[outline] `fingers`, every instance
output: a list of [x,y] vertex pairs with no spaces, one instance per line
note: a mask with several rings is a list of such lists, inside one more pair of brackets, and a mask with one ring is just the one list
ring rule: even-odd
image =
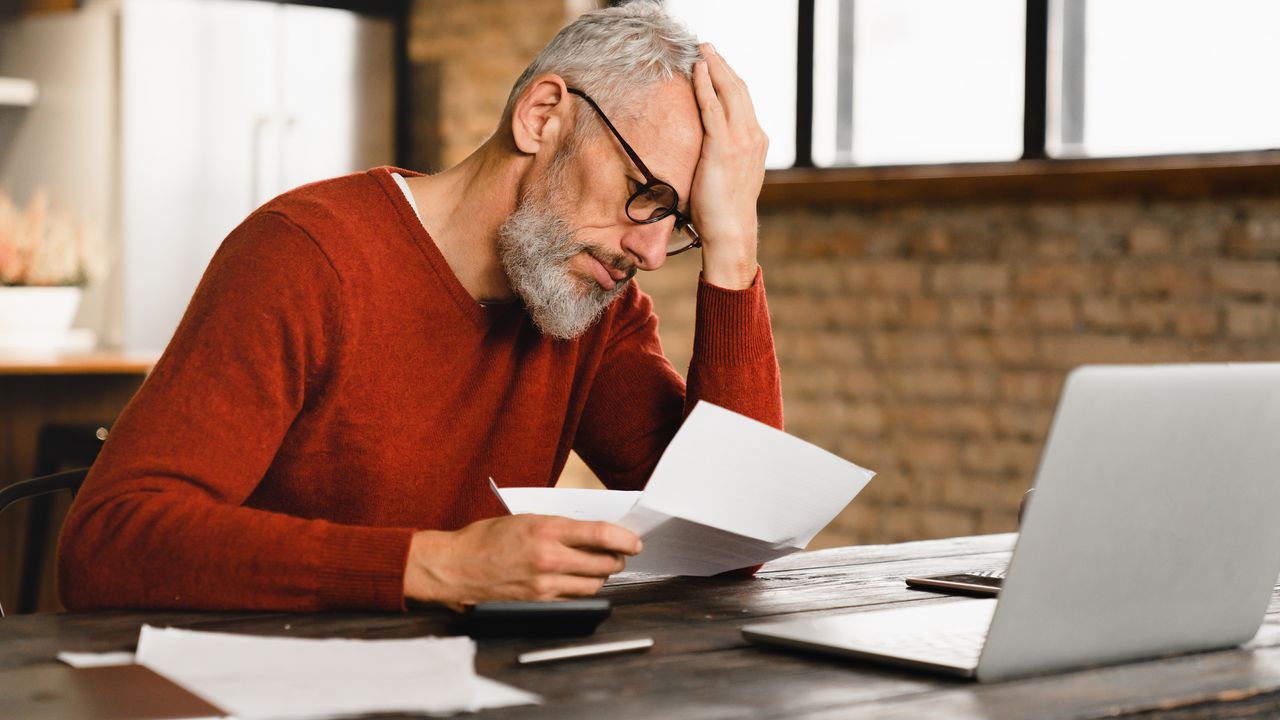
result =
[[710,43],[705,43],[700,46],[703,53],[709,77],[715,93],[730,120],[755,122],[755,113],[746,84]]
[[642,550],[642,544],[638,536],[622,527],[605,522],[588,522],[565,519],[561,518],[554,528],[563,544],[575,548],[627,555],[636,555]]
[[699,61],[695,64],[693,82],[695,95],[699,108],[701,118],[705,131],[711,134],[723,133],[726,123],[723,107],[715,92],[706,61]]

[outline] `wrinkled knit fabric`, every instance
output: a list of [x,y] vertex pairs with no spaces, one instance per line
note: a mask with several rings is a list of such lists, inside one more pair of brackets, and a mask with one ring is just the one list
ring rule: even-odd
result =
[[698,282],[694,350],[686,384],[663,355],[650,298],[633,282],[593,327],[572,342],[549,339],[538,331],[520,304],[481,305],[461,285],[392,178],[393,167],[376,169],[291,190],[255,212],[230,234],[213,258],[164,356],[115,424],[67,519],[59,542],[59,585],[63,602],[71,609],[114,607],[311,610],[343,608],[403,610],[403,577],[412,533],[420,529],[452,530],[505,512],[487,487],[490,476],[503,486],[552,486],[573,448],[611,489],[640,489],[687,412],[702,398],[781,428],[780,382],[761,274],[750,289],[734,292]]

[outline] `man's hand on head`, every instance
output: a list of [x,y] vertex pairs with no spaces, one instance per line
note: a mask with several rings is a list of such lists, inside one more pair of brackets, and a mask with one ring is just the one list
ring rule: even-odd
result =
[[624,569],[626,556],[640,553],[641,540],[630,531],[610,523],[577,521],[559,516],[519,515],[480,520],[458,531],[420,531],[413,536],[405,573],[404,594],[410,600],[439,602],[458,611],[465,605],[490,600],[550,600],[594,595],[609,576]]
[[691,190],[693,224],[702,238],[703,276],[707,283],[731,289],[743,289],[752,285],[756,272],[757,213],[756,204],[763,181],[768,139],[760,126],[746,85],[708,42],[701,46],[705,60],[695,63],[693,83],[704,131],[702,147]]

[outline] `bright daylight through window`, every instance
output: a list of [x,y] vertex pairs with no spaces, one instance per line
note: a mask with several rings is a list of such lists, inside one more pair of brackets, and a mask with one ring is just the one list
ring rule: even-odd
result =
[[713,43],[749,87],[757,116],[770,141],[766,164],[770,169],[791,167],[795,158],[796,96],[796,47],[798,20],[798,0],[666,0],[664,4],[670,14],[681,19],[701,40]]
[[[1280,149],[1280,0],[1030,0],[785,0],[665,0],[666,7],[705,40],[715,43],[749,85],[761,123],[771,140],[767,168],[788,168],[796,162],[796,83],[812,82],[812,162],[818,167],[1013,161],[1024,155],[1026,69],[1047,60],[1048,73],[1032,80],[1042,82],[1047,94],[1045,148],[1050,158],[1101,157]],[[797,79],[797,49],[810,41],[799,37],[801,13],[808,2],[813,3],[813,77]],[[1046,1],[1049,21],[1028,43],[1028,7]],[[1028,63],[1027,50],[1047,47],[1047,57]]]
[[1060,21],[1050,43],[1061,47],[1060,59],[1051,57],[1051,89],[1049,148],[1054,156],[1113,156],[1280,148],[1280,1],[1266,0],[1057,0],[1051,16]]

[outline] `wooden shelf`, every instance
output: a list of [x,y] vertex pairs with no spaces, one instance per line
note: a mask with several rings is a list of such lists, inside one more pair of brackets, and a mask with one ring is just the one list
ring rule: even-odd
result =
[[0,77],[0,106],[17,107],[26,107],[34,104],[39,95],[38,84],[34,80],[6,77]]
[[158,360],[158,354],[144,354],[97,351],[98,352],[64,354],[52,353],[45,355],[22,354],[16,355],[0,354],[0,377],[18,375],[146,375]]
[[1070,160],[1028,160],[1012,162],[882,167],[774,170],[767,173],[760,199],[761,208],[783,208],[797,206],[852,206],[871,207],[909,203],[1015,202],[1099,199],[1130,197],[1182,200],[1234,195],[1275,195],[1280,187],[1280,151],[1267,151],[1192,155]]

